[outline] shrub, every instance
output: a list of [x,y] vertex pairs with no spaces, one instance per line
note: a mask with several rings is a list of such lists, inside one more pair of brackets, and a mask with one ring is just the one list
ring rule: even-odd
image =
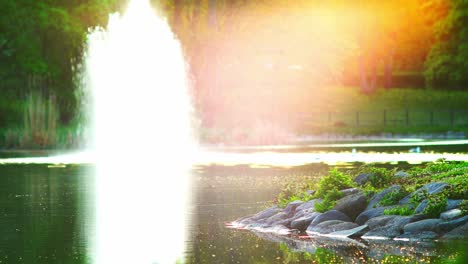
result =
[[316,193],[316,197],[326,198],[325,197],[325,195],[333,189],[340,190],[352,187],[354,186],[352,179],[349,175],[339,171],[335,168],[331,170],[330,170],[328,175],[324,177],[320,180],[318,188]]
[[397,203],[403,198],[404,198],[406,194],[407,193],[403,191],[393,190],[392,192],[388,193],[383,197],[379,203],[380,206],[388,206],[393,205]]
[[433,195],[428,198],[428,204],[426,208],[424,209],[422,213],[430,218],[438,218],[443,211],[444,213],[447,203],[447,197],[444,195]]
[[394,173],[396,173],[392,170],[388,170],[384,168],[380,168],[368,166],[365,166],[360,169],[361,174],[362,173],[366,173],[371,174],[371,175],[368,180],[372,187],[379,189],[384,188],[388,186],[393,182],[394,178]]
[[464,216],[468,214],[468,200],[463,200],[460,205],[459,207],[462,212],[463,217]]
[[20,141],[20,145],[23,147],[43,147],[52,146],[57,143],[58,109],[56,105],[55,98],[52,96],[46,101],[40,93],[32,93],[28,96],[24,112],[23,122],[24,120],[23,132]]
[[338,200],[343,197],[343,196],[342,192],[341,192],[335,188],[334,188],[330,190],[324,195],[322,202],[315,203],[315,207],[316,211],[321,212],[325,212],[332,209],[335,205],[337,200]]
[[384,211],[384,215],[399,215],[404,216],[413,215],[415,211],[407,206],[400,206],[398,207],[391,208],[389,209],[385,209]]

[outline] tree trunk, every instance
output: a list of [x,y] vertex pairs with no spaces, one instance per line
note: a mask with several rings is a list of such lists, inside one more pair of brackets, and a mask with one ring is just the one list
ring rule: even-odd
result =
[[392,87],[393,83],[392,77],[393,71],[393,62],[394,52],[394,48],[392,48],[389,53],[384,63],[384,87],[385,89],[389,89]]
[[216,0],[208,0],[208,23],[210,27],[217,28],[217,21],[216,4]]
[[360,88],[362,93],[367,93],[369,89],[368,84],[365,59],[363,55],[361,54],[359,58],[360,84]]

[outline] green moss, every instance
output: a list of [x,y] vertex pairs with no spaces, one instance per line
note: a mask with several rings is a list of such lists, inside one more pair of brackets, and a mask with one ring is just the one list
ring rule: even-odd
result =
[[316,193],[316,197],[325,198],[326,194],[334,189],[340,190],[353,187],[354,183],[350,175],[339,171],[335,168],[331,170],[330,170],[327,176],[324,177],[320,180],[318,188]]

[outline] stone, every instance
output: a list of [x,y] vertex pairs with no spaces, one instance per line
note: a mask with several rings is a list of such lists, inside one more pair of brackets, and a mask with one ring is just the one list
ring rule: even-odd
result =
[[442,221],[448,221],[453,220],[462,216],[462,211],[459,209],[452,209],[445,212],[441,213],[440,218]]
[[400,204],[404,205],[409,203],[411,199],[412,196],[415,195],[422,193],[424,191],[425,191],[430,195],[439,193],[449,186],[447,183],[441,182],[434,182],[425,185],[417,190],[408,195],[400,201]]
[[321,199],[316,199],[312,200],[305,202],[297,207],[296,210],[296,212],[303,211],[307,211],[305,210],[311,211],[315,211],[315,204],[321,201]]
[[345,214],[353,220],[355,220],[358,215],[362,212],[363,212],[367,205],[367,200],[364,194],[362,193],[358,193],[347,196],[346,196],[338,200],[334,208],[334,209],[339,211]]
[[309,195],[313,195],[317,192],[314,190],[308,190],[305,192]]
[[411,175],[409,175],[409,174],[404,171],[399,171],[395,173],[394,176],[398,178],[405,178]]
[[360,174],[354,178],[354,182],[355,181],[357,185],[361,186],[365,184],[369,179],[370,177],[374,176],[374,174],[368,173],[362,173]]
[[454,209],[459,207],[461,203],[464,200],[458,200],[448,199],[446,208],[444,209],[449,210]]
[[341,231],[337,231],[330,233],[331,236],[344,237],[358,237],[369,231],[369,227],[367,225],[363,225],[350,229],[343,230]]
[[417,213],[418,214],[423,212],[428,206],[428,199],[423,200],[417,207],[416,206],[415,213]]
[[318,216],[310,223],[309,227],[318,225],[319,224],[326,221],[331,220],[340,220],[346,222],[351,222],[351,220],[348,216],[341,212],[336,210],[330,210]]
[[360,189],[358,188],[348,188],[350,189],[345,189],[340,191],[344,197],[345,196],[346,196],[358,193],[360,192]]
[[273,225],[273,224],[278,222],[282,220],[284,220],[288,218],[288,214],[284,212],[280,212],[272,216],[267,219],[266,219],[265,223],[269,225]]
[[403,233],[403,229],[405,225],[412,222],[421,220],[421,216],[396,216],[396,217],[388,221],[386,225],[375,228],[366,233],[362,236],[364,239],[369,238],[374,238],[376,237],[381,238],[385,238],[390,239],[399,236]]
[[307,229],[307,233],[312,234],[328,234],[333,232],[347,230],[352,229],[358,227],[358,225],[354,223],[338,220],[329,220],[321,223],[315,226],[311,226]]
[[266,219],[276,214],[282,210],[276,206],[273,206],[258,213],[251,217],[252,220],[255,220]]
[[378,207],[376,208],[368,209],[364,211],[356,217],[355,222],[360,225],[362,225],[368,221],[368,220],[376,217],[381,216],[384,214],[384,210],[388,208],[393,208],[391,207]]
[[447,232],[452,230],[467,223],[468,221],[468,215],[465,215],[465,216],[458,218],[457,219],[445,222],[441,222],[439,225],[439,229],[443,232]]
[[287,213],[289,217],[293,216],[295,213],[296,212],[296,208],[303,204],[305,202],[299,201],[293,201],[287,205],[283,211],[283,212]]
[[398,192],[401,191],[401,186],[399,185],[392,185],[386,189],[374,195],[370,201],[369,202],[366,209],[367,210],[374,208],[376,206],[378,206],[379,202],[389,193],[396,191]]
[[370,230],[385,226],[388,222],[396,218],[398,216],[394,215],[383,215],[373,218],[369,219],[366,223],[366,226],[367,224]]
[[413,234],[420,233],[426,231],[438,232],[439,224],[440,224],[442,220],[438,219],[426,219],[424,220],[423,220],[406,224],[403,229],[405,234],[406,233]]
[[316,212],[312,212],[294,220],[291,223],[291,227],[292,229],[296,229],[302,232],[305,231],[310,224],[317,216],[321,215],[321,213]]
[[435,232],[431,231],[423,231],[419,233],[406,233],[399,236],[396,238],[403,239],[407,239],[411,241],[426,240],[430,240],[437,239],[439,236],[439,234]]
[[464,239],[468,238],[468,222],[456,228],[445,234],[442,238],[443,239]]

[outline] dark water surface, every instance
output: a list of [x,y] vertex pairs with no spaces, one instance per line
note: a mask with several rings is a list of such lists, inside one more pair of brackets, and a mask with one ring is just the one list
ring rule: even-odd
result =
[[[297,237],[284,237],[233,230],[225,227],[225,223],[240,217],[257,212],[270,204],[286,181],[315,177],[329,169],[328,165],[317,164],[290,168],[268,167],[256,168],[245,165],[231,166],[210,165],[195,168],[194,177],[194,202],[190,212],[193,219],[189,226],[191,236],[187,242],[186,263],[403,263],[441,263],[453,260],[447,263],[462,263],[462,256],[468,248],[466,241],[453,244],[427,242],[423,243],[347,241],[316,239],[301,239]],[[92,201],[94,176],[93,167],[88,165],[69,165],[62,167],[43,165],[11,165],[0,165],[0,263],[89,263],[88,237],[92,231],[91,219],[94,206]],[[410,165],[399,164],[400,168]]]

